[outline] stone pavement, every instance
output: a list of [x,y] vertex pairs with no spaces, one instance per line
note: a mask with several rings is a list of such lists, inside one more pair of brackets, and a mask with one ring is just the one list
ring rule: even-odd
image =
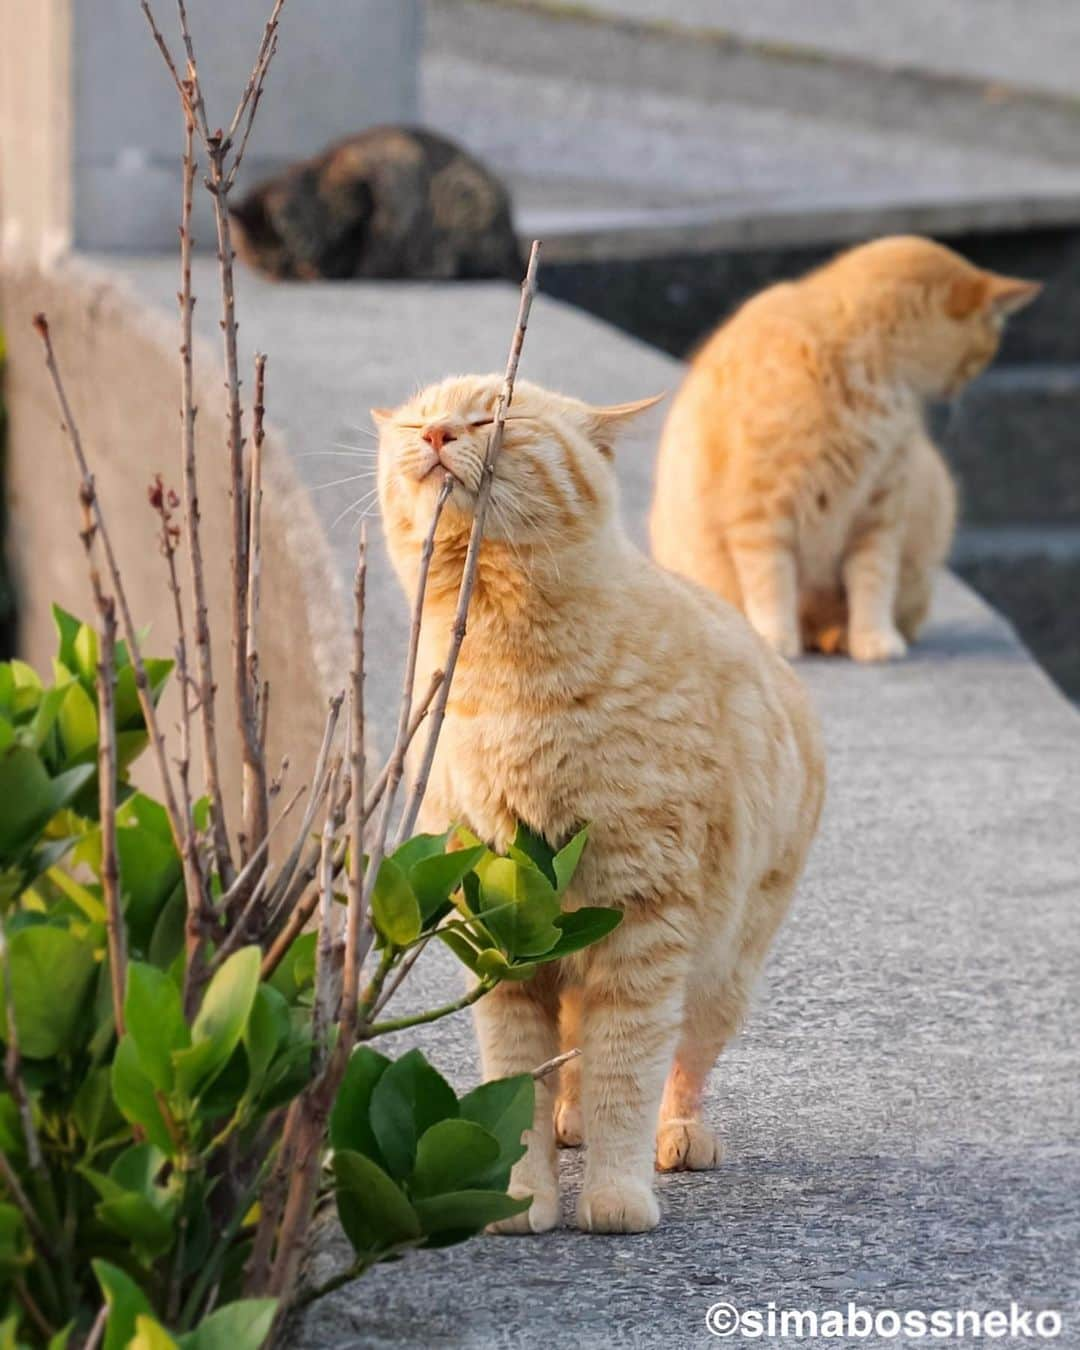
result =
[[[702,1320],[712,1302],[825,1310],[855,1300],[873,1309],[1008,1308],[1010,1299],[1066,1316],[1062,1346],[1080,1342],[1080,1086],[1076,1070],[1080,981],[1080,720],[1019,645],[1008,626],[951,577],[942,581],[931,631],[908,662],[878,670],[813,660],[800,667],[823,714],[830,758],[830,796],[820,838],[748,1028],[715,1073],[708,1110],[727,1140],[728,1158],[717,1173],[662,1179],[663,1227],[646,1237],[586,1237],[568,1228],[534,1239],[484,1239],[380,1268],[311,1309],[291,1333],[297,1350],[403,1346],[678,1347],[712,1344]],[[241,338],[270,352],[269,415],[326,530],[366,482],[319,490],[319,484],[366,470],[366,462],[321,457],[336,442],[364,445],[368,406],[396,401],[414,384],[454,370],[501,368],[517,300],[504,285],[274,285],[240,274]],[[555,301],[539,298],[525,349],[521,373],[592,399],[620,400],[672,387],[678,364]],[[387,722],[406,615],[376,542],[371,612],[372,702]],[[624,514],[640,541],[648,499],[655,423],[618,455]],[[469,1020],[458,1016],[417,1038],[433,1061],[460,1086],[476,1081]],[[118,261],[113,266],[151,310],[173,314],[173,260]],[[452,962],[426,953],[407,997],[433,1005],[461,987]],[[343,521],[330,536],[342,584],[351,572],[354,526]],[[313,1264],[321,1279],[345,1257],[331,1230]],[[195,309],[204,339],[217,338],[211,304]],[[581,1160],[564,1157],[569,1213]],[[198,265],[196,290],[210,294],[209,265]]]

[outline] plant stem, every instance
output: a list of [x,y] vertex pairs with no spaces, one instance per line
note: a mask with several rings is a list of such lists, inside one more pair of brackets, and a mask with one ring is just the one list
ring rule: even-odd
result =
[[365,1040],[416,1026],[434,1022],[474,1004],[494,987],[491,983],[481,982],[466,994],[457,1000],[428,1011],[396,1019],[376,1023],[360,1028],[359,1036]]

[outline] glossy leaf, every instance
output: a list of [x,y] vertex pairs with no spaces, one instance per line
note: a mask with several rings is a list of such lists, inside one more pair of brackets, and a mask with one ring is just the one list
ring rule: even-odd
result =
[[172,1137],[166,1124],[153,1084],[142,1069],[139,1054],[130,1035],[126,1035],[118,1042],[111,1069],[111,1083],[113,1098],[126,1120],[142,1127],[148,1141],[169,1155],[174,1152]]
[[418,1050],[412,1050],[394,1062],[382,1073],[370,1094],[370,1120],[372,1129],[390,1175],[396,1179],[403,1179],[411,1173],[416,1155],[417,1141],[434,1123],[458,1115],[457,1098],[450,1086]]
[[565,893],[576,871],[588,839],[588,826],[581,830],[561,849],[557,852],[553,860],[553,868],[556,879],[556,894],[561,898]]
[[409,879],[419,904],[423,923],[427,925],[453,892],[457,890],[465,876],[484,855],[486,850],[482,845],[426,858],[414,864],[409,873]]
[[445,1119],[430,1127],[419,1139],[410,1187],[414,1197],[431,1196],[454,1190],[468,1189],[488,1173],[499,1158],[500,1145],[492,1134],[474,1121],[459,1119]]
[[183,1015],[180,992],[167,974],[153,966],[140,962],[130,962],[124,1008],[128,1034],[138,1053],[140,1067],[155,1087],[165,1092],[171,1091],[174,1084],[173,1054],[187,1048],[191,1042],[191,1035]]
[[141,1316],[153,1316],[150,1304],[143,1292],[125,1272],[102,1260],[95,1260],[92,1265],[108,1307],[108,1316],[102,1350],[125,1350],[136,1331],[136,1321]]
[[407,877],[398,864],[391,857],[382,861],[372,895],[372,913],[377,930],[388,941],[398,946],[405,946],[419,938],[422,926],[420,906]]
[[403,1192],[386,1173],[369,1158],[349,1150],[341,1150],[334,1153],[335,1193],[341,1224],[358,1256],[369,1256],[401,1243],[419,1239],[423,1233],[415,1210]]
[[480,1231],[489,1224],[523,1212],[529,1208],[532,1197],[514,1198],[504,1192],[480,1190],[462,1190],[419,1199],[415,1203],[415,1211],[425,1232],[434,1235],[456,1234],[463,1238]]
[[[86,1005],[93,986],[97,969],[93,948],[67,929],[47,924],[36,924],[19,930],[7,938],[12,1000],[21,1053],[27,1059],[45,1059],[74,1050],[92,1030],[86,1024]],[[7,1040],[7,997],[0,997],[0,1031]],[[5,983],[0,971],[0,989]]]
[[194,1331],[180,1338],[179,1344],[182,1350],[261,1350],[269,1334],[278,1305],[276,1299],[243,1299],[228,1304],[211,1313]]
[[191,1030],[191,1047],[174,1053],[173,1059],[178,1086],[191,1096],[206,1088],[228,1061],[242,1038],[258,989],[262,951],[256,946],[249,946],[233,954],[215,974],[206,991]]
[[481,919],[509,955],[530,957],[540,955],[552,948],[561,936],[554,923],[561,910],[553,888],[538,870],[512,859],[491,856],[476,869],[481,883]]
[[476,1179],[474,1184],[504,1190],[509,1181],[509,1169],[524,1155],[526,1148],[521,1135],[533,1125],[535,1098],[535,1083],[530,1074],[523,1074],[483,1083],[460,1099],[459,1108],[460,1118],[478,1123],[495,1138],[499,1147],[498,1160],[487,1173]]
[[335,1151],[347,1149],[365,1155],[380,1166],[386,1165],[370,1122],[371,1097],[378,1082],[391,1063],[389,1059],[368,1046],[359,1046],[351,1055],[330,1115],[329,1128],[330,1144]]
[[535,960],[545,962],[558,959],[589,946],[605,937],[621,923],[623,916],[622,911],[608,908],[586,908],[564,912],[554,923],[560,931],[560,937],[554,947]]

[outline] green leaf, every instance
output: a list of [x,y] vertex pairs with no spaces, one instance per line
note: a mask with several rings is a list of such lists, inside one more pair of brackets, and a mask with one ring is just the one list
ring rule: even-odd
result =
[[126,1120],[142,1127],[148,1140],[162,1151],[171,1155],[175,1152],[173,1141],[161,1112],[153,1084],[142,1069],[139,1054],[129,1033],[118,1042],[111,1070],[111,1084],[114,1101]]
[[432,1196],[456,1190],[467,1190],[486,1175],[499,1158],[500,1145],[492,1134],[472,1120],[448,1119],[439,1122],[429,1128],[418,1141],[415,1164],[410,1184],[413,1197]]
[[511,956],[537,956],[551,949],[559,939],[559,931],[553,924],[561,911],[553,887],[537,869],[509,858],[491,856],[476,869],[481,883],[481,917],[485,926]]
[[259,982],[261,952],[258,946],[249,946],[234,953],[213,977],[204,995],[202,1004],[192,1027],[190,1048],[176,1052],[173,1058],[179,1087],[189,1095],[197,1095],[225,1065],[240,1042],[253,1006]]
[[114,1134],[125,1124],[113,1101],[110,1083],[110,1070],[105,1066],[91,1071],[83,1080],[76,1094],[72,1107],[72,1121],[91,1152],[96,1144]]
[[70,762],[98,745],[98,718],[95,702],[80,683],[73,681],[68,687],[57,714],[56,721],[62,740],[65,759]]
[[55,1333],[50,1339],[47,1344],[47,1350],[68,1350],[71,1335],[74,1329],[74,1323],[69,1323],[68,1325]]
[[565,912],[554,922],[561,934],[555,946],[535,959],[541,963],[559,959],[601,940],[617,927],[623,919],[622,911],[609,908],[585,908]]
[[127,1350],[178,1350],[178,1344],[160,1324],[151,1317],[139,1314],[136,1318],[136,1335],[129,1341]]
[[440,835],[426,834],[415,835],[398,847],[390,856],[402,871],[407,874],[416,863],[426,859],[444,854],[449,835],[448,831]]
[[[93,1031],[85,1015],[97,968],[93,948],[66,929],[43,923],[21,929],[8,938],[12,1001],[21,1054],[28,1059],[47,1059],[73,1050]],[[6,995],[0,1001],[0,1030],[5,1041],[8,1037]],[[0,990],[5,984],[0,972]]]
[[70,671],[75,669],[74,643],[81,625],[79,620],[54,602],[52,606],[52,613],[59,640],[58,658]]
[[0,1279],[6,1283],[11,1277],[20,1273],[24,1266],[33,1260],[33,1253],[29,1243],[24,1217],[18,1208],[7,1203],[0,1203]]
[[44,691],[28,730],[30,743],[34,749],[40,750],[56,722],[59,710],[65,699],[67,691],[73,681],[71,676],[62,676],[52,688]]
[[368,1046],[360,1046],[354,1050],[349,1060],[330,1115],[329,1128],[330,1143],[334,1150],[351,1150],[367,1156],[380,1166],[386,1165],[370,1123],[371,1098],[376,1085],[391,1063],[389,1059]]
[[475,974],[479,973],[479,960],[480,954],[476,949],[460,932],[438,929],[436,935],[454,954],[465,966]]
[[531,1203],[531,1197],[515,1198],[501,1191],[466,1190],[418,1199],[415,1203],[415,1211],[425,1233],[435,1235],[458,1235],[463,1238],[480,1231],[489,1224],[526,1211]]
[[94,765],[82,765],[51,779],[44,765],[35,752],[27,747],[13,744],[0,754],[0,802],[4,803],[0,816],[0,859],[16,858],[28,850],[44,829],[53,815],[75,796],[94,774]]
[[124,1014],[128,1035],[134,1043],[142,1070],[155,1087],[169,1093],[174,1085],[174,1055],[191,1045],[191,1036],[184,1018],[180,993],[173,981],[166,973],[146,963],[129,962]]
[[406,946],[420,935],[422,924],[419,903],[405,874],[392,858],[385,858],[381,865],[372,896],[372,912],[376,927],[386,940],[398,946]]
[[26,663],[13,658],[7,665],[12,677],[12,712],[17,720],[36,709],[39,704],[43,691],[42,681],[34,669]]
[[290,1027],[288,1006],[283,996],[272,985],[262,984],[258,988],[243,1039],[248,1064],[249,1084],[248,1091],[253,1095],[257,1093],[278,1050],[288,1038]]
[[245,1299],[233,1302],[218,1309],[208,1317],[192,1332],[180,1338],[180,1350],[261,1350],[269,1334],[277,1308],[277,1299]]
[[182,865],[170,834],[165,809],[139,792],[125,802],[118,812],[117,846],[125,905],[125,915],[134,948],[145,951],[150,943],[158,916],[182,879]]
[[575,873],[588,838],[588,827],[583,827],[553,858],[553,868],[556,879],[556,895],[561,898],[565,893]]
[[102,1289],[109,1312],[102,1350],[125,1350],[136,1331],[136,1321],[139,1316],[152,1316],[152,1310],[146,1296],[128,1275],[116,1267],[100,1259],[92,1262],[94,1272]]
[[374,1255],[400,1243],[419,1239],[423,1233],[415,1211],[406,1196],[384,1171],[367,1157],[349,1150],[335,1151],[333,1162],[336,1201],[342,1226],[355,1252],[362,1257]]
[[75,636],[73,650],[75,668],[82,680],[91,685],[95,682],[99,657],[99,644],[96,631],[87,624],[81,624]]
[[519,822],[516,831],[514,839],[508,850],[508,855],[516,861],[535,867],[544,877],[554,889],[558,883],[553,864],[554,852],[543,838]]
[[535,1099],[535,1083],[529,1073],[483,1083],[461,1099],[459,1105],[460,1118],[478,1123],[495,1138],[499,1146],[497,1164],[474,1184],[504,1190],[509,1182],[509,1170],[525,1153],[526,1147],[522,1141],[522,1134],[533,1126]]
[[482,845],[423,859],[414,864],[409,872],[409,880],[419,903],[423,924],[427,925],[436,914],[441,906],[460,885],[464,877],[484,855],[487,851]]
[[143,1196],[134,1192],[99,1202],[95,1208],[95,1214],[105,1227],[130,1242],[138,1258],[149,1265],[172,1249],[175,1236],[174,1216],[160,1212],[152,1203]]
[[393,1063],[382,1073],[371,1094],[370,1103],[371,1126],[390,1175],[396,1179],[403,1179],[411,1173],[415,1159],[417,1141],[430,1127],[441,1120],[458,1116],[457,1096],[439,1073],[429,1064],[419,1050],[412,1050]]
[[314,976],[317,935],[314,931],[300,935],[292,944],[268,982],[280,992],[290,1005],[295,1003],[300,992],[310,983]]

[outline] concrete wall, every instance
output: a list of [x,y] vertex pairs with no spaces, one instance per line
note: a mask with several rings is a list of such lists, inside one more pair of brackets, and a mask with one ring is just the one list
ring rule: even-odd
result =
[[[176,631],[146,488],[156,471],[179,487],[179,365],[176,328],[166,314],[154,314],[103,273],[71,261],[47,273],[33,266],[7,270],[0,296],[0,324],[6,335],[9,358],[5,395],[9,416],[7,549],[19,605],[18,654],[47,673],[56,646],[50,607],[54,600],[82,617],[90,617],[93,603],[78,533],[80,521],[75,470],[30,318],[37,310],[47,311],[58,357],[116,548],[136,622],[152,626],[146,647],[153,654],[172,655]],[[273,769],[285,753],[291,758],[289,784],[302,783],[320,739],[329,685],[342,683],[348,659],[343,616],[345,602],[316,521],[272,428],[265,449],[262,665],[272,687],[270,754]],[[226,440],[220,358],[208,343],[196,344],[200,498],[219,703],[223,776],[229,799],[238,801],[241,766],[229,699],[229,514]],[[174,685],[164,705],[163,725],[171,731],[179,708]],[[139,766],[149,790],[157,791],[148,755]]]
[[[152,251],[175,244],[179,194],[177,166],[183,136],[176,95],[136,0],[0,0],[0,73],[4,88],[0,200],[6,246],[34,256],[53,254],[68,240],[84,248]],[[266,85],[274,94],[263,101],[237,191],[290,160],[312,153],[330,141],[377,122],[415,119],[417,104],[416,70],[420,38],[420,0],[292,0],[282,13],[279,50]],[[188,7],[211,124],[227,126],[252,66],[270,0],[189,0]],[[159,0],[154,12],[175,53],[180,51],[174,5]],[[200,194],[195,234],[208,244],[212,237],[208,207]]]

